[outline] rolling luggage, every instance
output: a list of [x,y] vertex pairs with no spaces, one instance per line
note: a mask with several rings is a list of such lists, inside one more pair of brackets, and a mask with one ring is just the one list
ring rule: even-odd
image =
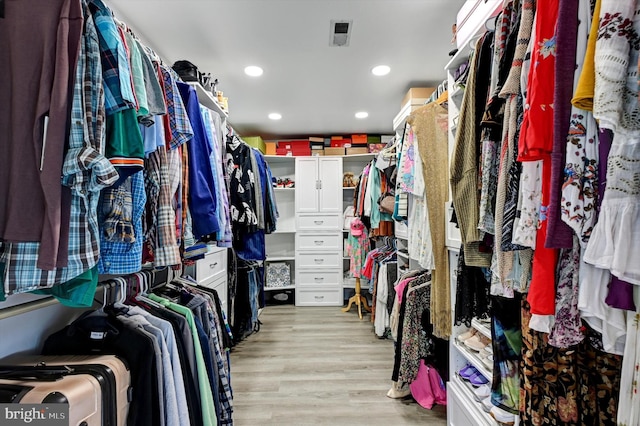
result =
[[72,370],[61,367],[54,369],[16,368],[10,369],[0,368],[0,402],[4,403],[23,404],[53,404],[66,403],[69,407],[68,425],[102,426],[102,394],[100,384],[97,379],[88,374],[74,374]]
[[73,375],[90,375],[99,383],[101,392],[102,424],[106,426],[126,426],[129,404],[132,392],[130,374],[125,364],[118,357],[111,355],[89,356],[78,355],[48,356],[36,355],[34,356],[19,356],[6,359],[0,363],[10,365],[6,367],[0,366],[0,379],[4,370],[15,370],[20,371],[25,368],[56,371],[63,367],[73,371]]

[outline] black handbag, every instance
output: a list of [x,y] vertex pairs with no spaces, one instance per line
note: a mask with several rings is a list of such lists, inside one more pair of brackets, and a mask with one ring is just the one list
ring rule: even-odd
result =
[[172,67],[174,71],[178,74],[183,81],[193,81],[200,82],[200,73],[195,65],[189,61],[185,60],[181,60],[175,62]]

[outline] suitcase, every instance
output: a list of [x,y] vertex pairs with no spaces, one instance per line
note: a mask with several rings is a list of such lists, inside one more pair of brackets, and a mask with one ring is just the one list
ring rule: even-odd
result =
[[[56,370],[63,366],[72,369],[75,374],[88,374],[94,377],[100,384],[102,393],[102,408],[103,426],[125,426],[127,422],[128,410],[132,394],[130,374],[126,364],[116,356],[110,355],[91,356],[79,355],[47,356],[39,355],[27,356],[16,356],[5,359],[0,363],[10,365],[10,368],[19,368],[23,366],[32,366],[32,368]],[[0,372],[4,368],[0,366]]]
[[44,370],[18,367],[10,370],[0,367],[0,402],[4,403],[27,404],[55,404],[66,403],[69,407],[69,425],[76,426],[102,426],[102,394],[100,384],[96,378],[88,374],[74,374],[72,370],[61,367]]

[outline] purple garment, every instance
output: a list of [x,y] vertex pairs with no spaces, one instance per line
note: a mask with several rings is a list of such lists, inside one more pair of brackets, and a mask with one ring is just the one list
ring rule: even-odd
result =
[[574,48],[567,48],[557,49],[555,65],[554,114],[554,138],[551,156],[551,187],[548,214],[548,219],[545,248],[573,248],[573,230],[561,218],[561,208],[560,204],[566,155],[566,147],[571,115],[574,75],[576,68],[576,52],[578,25],[578,2],[571,0],[560,0],[559,5],[556,38],[558,46],[570,46]]
[[[605,301],[606,304],[614,308],[632,311],[636,311],[636,308],[633,297],[633,284],[624,281],[612,275],[611,281],[609,285],[609,291]],[[606,178],[608,158],[612,143],[613,133],[610,129],[601,129],[599,133],[599,152],[598,175],[598,201],[597,206],[599,212],[602,199],[603,199],[606,186]]]

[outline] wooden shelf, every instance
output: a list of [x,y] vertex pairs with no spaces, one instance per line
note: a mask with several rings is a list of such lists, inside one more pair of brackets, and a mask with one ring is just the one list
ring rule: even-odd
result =
[[211,92],[205,90],[203,86],[198,82],[186,82],[190,85],[196,89],[197,96],[200,103],[206,107],[214,111],[219,114],[223,118],[227,118],[229,115],[227,111],[223,110],[221,106]]

